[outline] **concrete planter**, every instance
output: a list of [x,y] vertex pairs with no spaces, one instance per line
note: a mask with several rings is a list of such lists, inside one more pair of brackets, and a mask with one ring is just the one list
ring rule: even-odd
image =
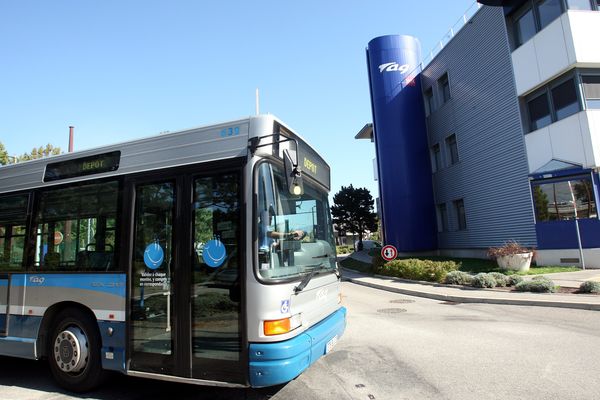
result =
[[515,254],[502,256],[498,256],[496,260],[500,268],[504,270],[510,270],[518,272],[524,272],[529,270],[533,255],[532,251],[527,253]]

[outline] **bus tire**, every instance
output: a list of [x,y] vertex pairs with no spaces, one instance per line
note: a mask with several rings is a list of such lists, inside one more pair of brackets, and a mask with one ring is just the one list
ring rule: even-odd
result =
[[51,372],[54,378],[61,387],[74,392],[86,392],[98,386],[103,380],[106,371],[102,370],[100,348],[101,340],[96,321],[91,316],[79,308],[67,308],[58,313],[50,331],[50,339],[48,345],[48,358]]

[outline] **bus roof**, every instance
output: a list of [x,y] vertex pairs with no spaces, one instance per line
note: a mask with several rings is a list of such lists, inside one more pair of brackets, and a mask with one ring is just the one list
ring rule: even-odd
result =
[[[248,156],[248,141],[251,136],[272,132],[274,123],[281,125],[304,143],[304,139],[273,115],[259,115],[172,132],[155,135],[139,139],[48,157],[0,167],[0,193],[11,192],[56,184],[128,174],[186,165]],[[311,149],[320,159],[324,161],[317,152]]]

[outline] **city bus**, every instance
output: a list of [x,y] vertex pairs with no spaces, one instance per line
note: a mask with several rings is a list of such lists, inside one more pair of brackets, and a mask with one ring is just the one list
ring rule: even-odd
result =
[[273,115],[256,116],[147,138],[0,167],[0,355],[47,361],[56,383],[71,391],[85,392],[99,385],[110,371],[145,378],[213,386],[242,387],[263,387],[289,382],[334,347],[346,328],[346,309],[341,304],[340,283],[328,199],[330,168],[323,158],[298,135]]

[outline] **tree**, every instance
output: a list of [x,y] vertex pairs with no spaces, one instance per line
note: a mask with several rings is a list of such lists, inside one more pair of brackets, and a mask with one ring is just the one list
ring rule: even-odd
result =
[[9,163],[9,160],[8,153],[5,148],[3,144],[3,143],[0,142],[0,165],[5,165]]
[[25,161],[42,158],[48,156],[61,154],[61,150],[60,147],[55,147],[48,143],[45,147],[41,146],[38,148],[33,148],[30,153],[25,153],[18,157],[19,162]]
[[355,188],[351,185],[347,187],[342,186],[341,190],[333,196],[334,203],[331,208],[333,223],[337,225],[338,229],[342,231],[346,231],[355,233],[359,235],[359,241],[358,248],[362,248],[362,239],[363,235],[366,230],[373,231],[377,231],[377,217],[374,211],[374,201],[368,189],[364,188]]

